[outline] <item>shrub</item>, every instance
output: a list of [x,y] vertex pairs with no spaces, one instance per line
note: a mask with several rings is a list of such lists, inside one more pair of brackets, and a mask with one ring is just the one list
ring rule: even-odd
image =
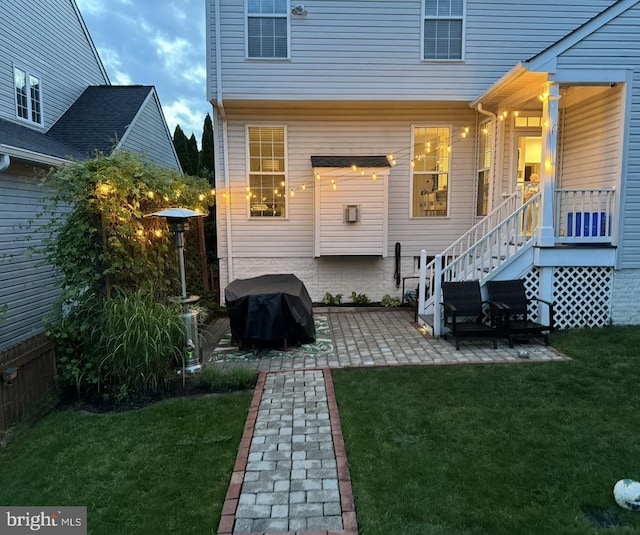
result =
[[178,304],[158,302],[154,293],[147,288],[130,293],[119,290],[114,298],[83,300],[62,314],[62,319],[49,327],[48,334],[55,340],[59,358],[58,383],[65,398],[77,397],[85,400],[110,399],[117,401],[162,393],[167,390],[175,368],[181,364],[184,342],[184,329]]
[[401,305],[401,299],[397,297],[392,297],[388,294],[383,296],[381,303],[384,307],[397,307]]
[[362,293],[358,295],[354,290],[351,295],[351,298],[354,304],[359,305],[366,305],[370,303],[371,301],[369,297]]
[[226,392],[240,390],[245,390],[254,388],[257,380],[258,373],[255,369],[241,366],[225,369],[214,366],[209,366],[202,369],[200,373],[195,376],[196,384],[201,388],[207,389],[211,392]]
[[334,297],[330,292],[326,292],[325,295],[323,302],[324,303],[328,305],[337,305],[341,304],[341,302],[343,295],[341,294],[336,294]]

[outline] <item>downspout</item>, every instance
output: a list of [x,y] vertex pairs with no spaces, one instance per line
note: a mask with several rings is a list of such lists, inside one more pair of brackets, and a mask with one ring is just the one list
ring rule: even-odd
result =
[[10,159],[9,155],[5,154],[0,154],[0,172],[4,172],[10,165]]
[[[233,271],[232,225],[231,210],[231,198],[229,168],[228,129],[228,124],[223,99],[221,37],[220,8],[220,0],[214,0],[215,17],[216,73],[216,108],[222,120],[223,151],[224,171],[224,187],[226,230],[227,262],[227,269],[228,283],[234,280]],[[215,161],[219,162],[218,157]]]

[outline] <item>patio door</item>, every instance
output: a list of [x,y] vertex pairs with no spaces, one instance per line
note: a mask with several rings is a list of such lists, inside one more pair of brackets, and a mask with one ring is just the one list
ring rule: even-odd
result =
[[525,133],[516,133],[516,169],[515,178],[516,182],[514,186],[522,191],[530,182],[531,175],[535,174],[539,176],[541,169],[541,155],[542,137],[539,135],[532,135]]

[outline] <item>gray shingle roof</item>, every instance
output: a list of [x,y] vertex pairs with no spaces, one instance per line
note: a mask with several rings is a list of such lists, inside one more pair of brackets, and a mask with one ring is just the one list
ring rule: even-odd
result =
[[52,138],[45,133],[20,124],[0,119],[0,145],[6,145],[58,158],[71,160],[84,158],[81,153],[66,145]]
[[94,156],[97,151],[109,155],[122,137],[140,109],[153,87],[149,86],[89,86],[60,119],[48,130],[48,135],[54,139],[71,147],[88,157]]
[[390,167],[390,164],[386,156],[311,156],[312,167],[317,168],[349,168],[355,165],[359,168],[375,168]]

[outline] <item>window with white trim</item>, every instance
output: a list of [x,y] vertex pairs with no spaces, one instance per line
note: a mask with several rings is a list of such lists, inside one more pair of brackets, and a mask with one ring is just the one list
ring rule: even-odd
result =
[[464,1],[465,0],[425,0],[424,9],[423,36],[423,60],[461,60],[463,56]]
[[284,126],[248,126],[247,131],[248,161],[249,167],[249,182],[247,195],[250,217],[286,217],[286,211],[286,134]]
[[16,101],[16,112],[18,117],[25,120],[41,125],[43,124],[42,115],[42,99],[40,78],[18,67],[14,67],[14,81]]
[[288,59],[289,4],[288,0],[247,0],[247,58]]
[[489,200],[490,177],[492,164],[492,138],[493,124],[490,120],[480,124],[478,142],[478,177],[476,201],[476,216],[481,217],[488,214]]
[[412,202],[412,217],[446,216],[448,212],[448,194],[451,146],[450,148],[451,131],[450,127],[438,126],[428,127],[414,126],[412,136],[412,152],[413,158],[411,162]]

